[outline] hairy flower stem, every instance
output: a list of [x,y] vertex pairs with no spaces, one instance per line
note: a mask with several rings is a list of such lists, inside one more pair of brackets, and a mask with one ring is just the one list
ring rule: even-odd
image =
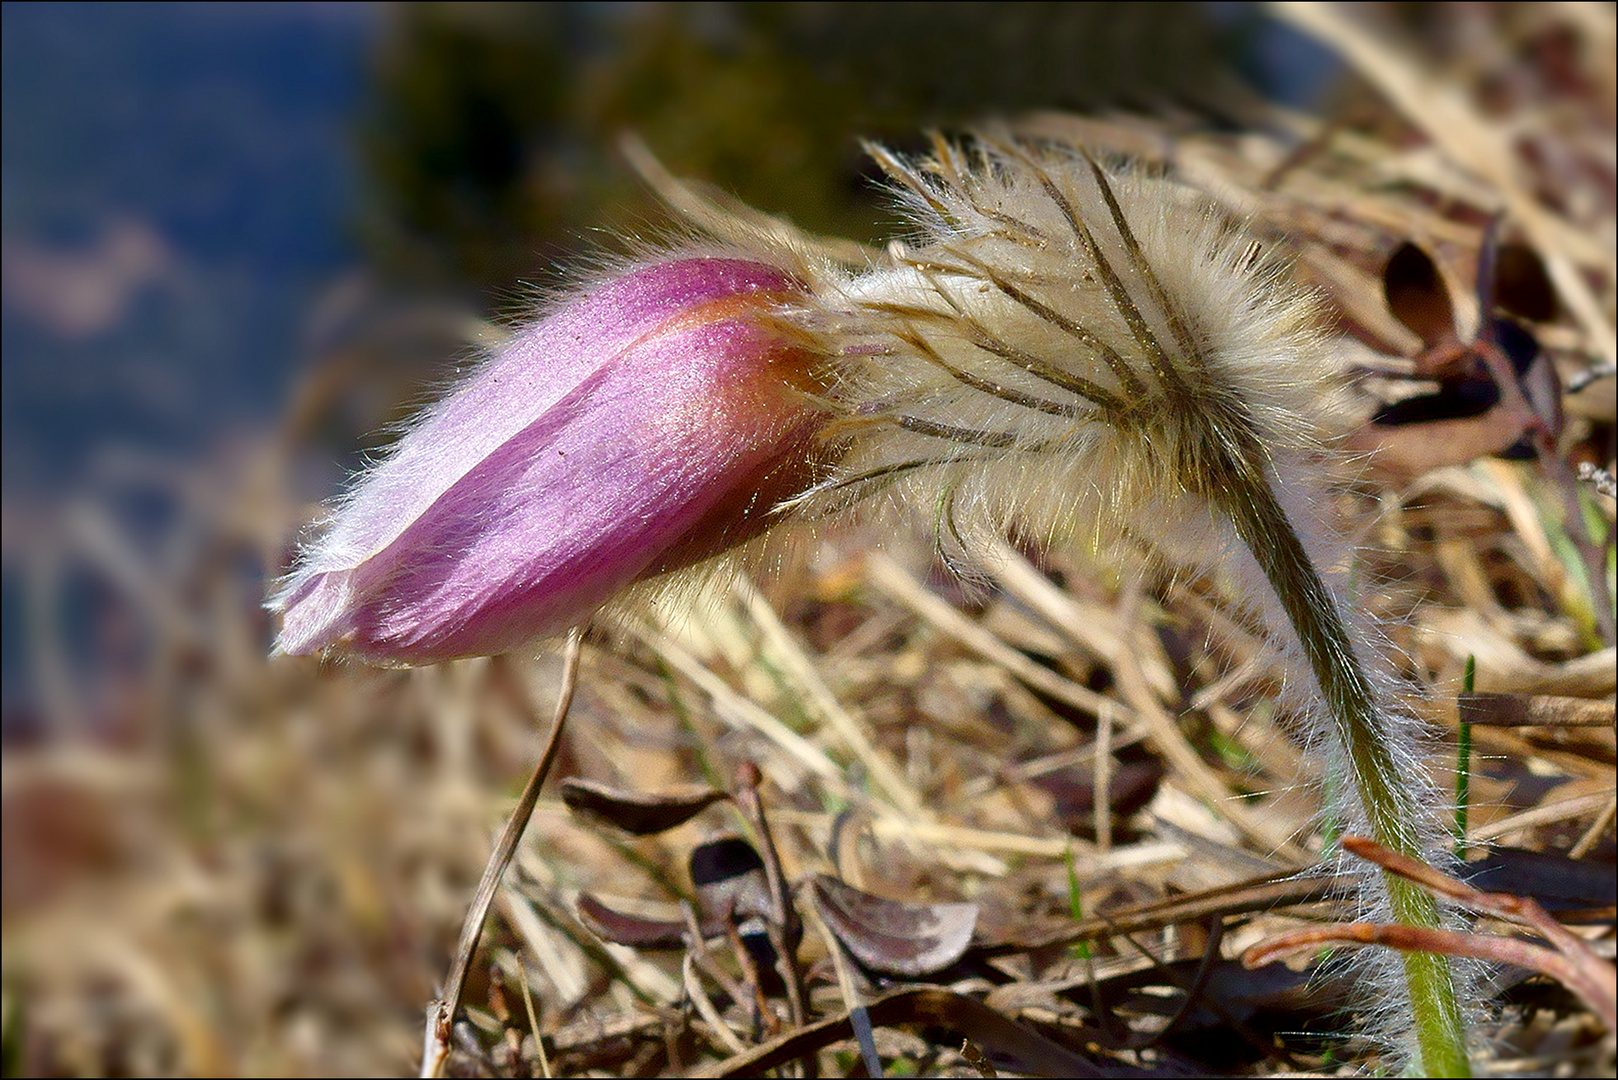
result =
[[[1378,708],[1375,693],[1358,660],[1337,603],[1316,570],[1270,486],[1254,463],[1264,459],[1256,443],[1248,453],[1228,457],[1225,477],[1209,479],[1207,494],[1224,510],[1270,582],[1299,639],[1343,745],[1373,838],[1384,847],[1418,859],[1423,857],[1416,814],[1407,786],[1401,783],[1386,721]],[[1426,1076],[1469,1077],[1461,1016],[1447,959],[1433,953],[1409,952],[1402,955],[1420,1057],[1418,1070]],[[1385,873],[1391,916],[1399,923],[1422,928],[1440,928],[1439,910],[1431,895],[1406,880]]]

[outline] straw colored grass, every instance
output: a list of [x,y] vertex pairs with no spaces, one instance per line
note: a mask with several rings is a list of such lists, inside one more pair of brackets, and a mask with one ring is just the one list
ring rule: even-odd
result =
[[[1099,1007],[1089,988],[1195,971],[1216,920],[1224,960],[1277,932],[1338,917],[1332,902],[1295,884],[1250,884],[1309,866],[1328,841],[1315,818],[1323,778],[1289,736],[1271,667],[1211,583],[1145,574],[1076,552],[1005,550],[985,592],[965,594],[919,541],[849,529],[831,535],[783,580],[742,584],[660,624],[591,632],[557,773],[642,791],[704,779],[728,787],[739,763],[753,761],[788,880],[826,871],[888,898],[978,902],[981,954],[953,987],[1107,1065],[1329,1074],[1378,1068],[1328,973],[1311,982],[1219,965],[1195,992],[1207,1009],[1168,1023],[1134,1004]],[[554,650],[397,673],[266,658],[260,568],[274,574],[310,509],[291,478],[297,440],[277,436],[157,480],[184,508],[166,548],[142,548],[91,495],[51,514],[8,510],[5,555],[34,597],[27,631],[39,733],[4,750],[4,1064],[14,1074],[349,1075],[415,1071],[422,1025],[492,837],[528,771],[558,678]],[[1420,347],[1381,302],[1380,268],[1405,239],[1425,246],[1452,284],[1462,333],[1486,223],[1496,215],[1546,263],[1561,313],[1536,331],[1567,386],[1616,356],[1611,7],[1523,6],[1487,28],[1501,49],[1564,38],[1587,97],[1489,83],[1489,59],[1423,57],[1333,10],[1282,4],[1282,14],[1347,57],[1369,88],[1359,110],[1330,121],[1265,110],[1240,134],[1211,134],[1191,122],[1042,114],[1010,123],[1020,137],[1076,140],[1174,170],[1299,252],[1299,275],[1325,292],[1356,343],[1367,413]],[[1614,862],[1614,652],[1609,630],[1614,501],[1573,480],[1572,464],[1614,465],[1611,370],[1567,394],[1558,469],[1485,457],[1404,481],[1347,477],[1334,513],[1361,540],[1362,604],[1388,627],[1434,734],[1431,768],[1450,787],[1462,670],[1475,657],[1477,692],[1511,695],[1527,725],[1475,725],[1469,858],[1510,850],[1558,857],[1563,877]],[[472,969],[456,1074],[680,1075],[711,1068],[764,1036],[698,964],[599,942],[576,920],[580,890],[679,917],[692,846],[745,824],[723,805],[657,837],[619,838],[569,815],[549,788],[541,801]],[[1485,1071],[1611,1075],[1614,1043],[1588,1010],[1541,979],[1482,1003],[1476,1060]],[[71,580],[103,582],[139,644],[90,676],[79,673],[56,616]],[[973,1051],[879,1025],[877,1047],[891,1068],[974,1076]],[[814,1021],[846,1007],[823,941],[810,932],[803,947]],[[1574,930],[1612,957],[1611,892]],[[1190,914],[1147,915],[1157,903],[1230,886]],[[852,1043],[820,1052],[824,1071],[847,1070]],[[1111,916],[1145,919],[1131,936],[1100,929]],[[361,389],[320,376],[320,396]],[[725,947],[711,961],[745,983]]]

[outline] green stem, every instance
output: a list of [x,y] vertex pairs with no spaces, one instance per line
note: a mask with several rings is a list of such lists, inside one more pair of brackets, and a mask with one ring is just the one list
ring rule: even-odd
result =
[[[1232,460],[1223,482],[1209,482],[1207,491],[1221,505],[1270,582],[1299,639],[1345,750],[1373,840],[1385,847],[1416,858],[1423,858],[1416,815],[1421,812],[1401,780],[1385,717],[1377,707],[1376,696],[1354,652],[1352,640],[1335,601],[1316,570],[1262,473]],[[1419,1068],[1427,1076],[1470,1077],[1460,1012],[1447,959],[1436,954],[1410,952],[1402,954],[1420,1057]],[[1414,927],[1439,928],[1439,906],[1430,894],[1403,879],[1384,874],[1393,920]]]

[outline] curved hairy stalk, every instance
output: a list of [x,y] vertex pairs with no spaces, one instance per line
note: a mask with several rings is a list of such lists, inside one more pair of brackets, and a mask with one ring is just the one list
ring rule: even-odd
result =
[[[1311,723],[1317,745],[1352,782],[1334,793],[1329,814],[1393,850],[1416,858],[1444,859],[1436,789],[1420,777],[1417,725],[1378,680],[1379,657],[1331,574],[1347,549],[1320,521],[1327,492],[1320,439],[1337,379],[1309,297],[1289,282],[1284,266],[1187,188],[1134,173],[1111,174],[1081,151],[1045,150],[983,140],[972,151],[938,142],[933,159],[912,165],[877,147],[872,153],[898,183],[923,236],[911,246],[893,245],[890,266],[846,278],[818,316],[845,344],[843,378],[832,394],[844,407],[848,455],[840,472],[794,505],[841,493],[834,508],[885,489],[910,506],[936,506],[957,545],[987,529],[1055,541],[1078,534],[1144,537],[1173,564],[1220,576],[1260,622],[1287,669],[1292,703]],[[1400,1003],[1381,1010],[1391,1037],[1429,1075],[1464,1076],[1468,1066],[1454,980],[1444,957],[1409,953],[1402,967],[1366,968],[1378,999]],[[1438,928],[1442,916],[1432,897],[1398,879],[1382,880],[1371,870],[1362,890],[1363,915]]]

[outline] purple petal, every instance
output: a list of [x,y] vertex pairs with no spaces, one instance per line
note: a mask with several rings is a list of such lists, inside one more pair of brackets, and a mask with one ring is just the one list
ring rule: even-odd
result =
[[708,533],[724,538],[734,518],[759,492],[801,472],[815,425],[790,388],[803,381],[804,355],[786,348],[751,317],[797,287],[779,269],[739,260],[689,259],[634,271],[560,310],[530,331],[405,437],[394,454],[366,478],[278,603],[285,613],[279,648],[292,654],[335,647],[376,663],[418,663],[500,651],[577,623],[626,584],[718,550]]

